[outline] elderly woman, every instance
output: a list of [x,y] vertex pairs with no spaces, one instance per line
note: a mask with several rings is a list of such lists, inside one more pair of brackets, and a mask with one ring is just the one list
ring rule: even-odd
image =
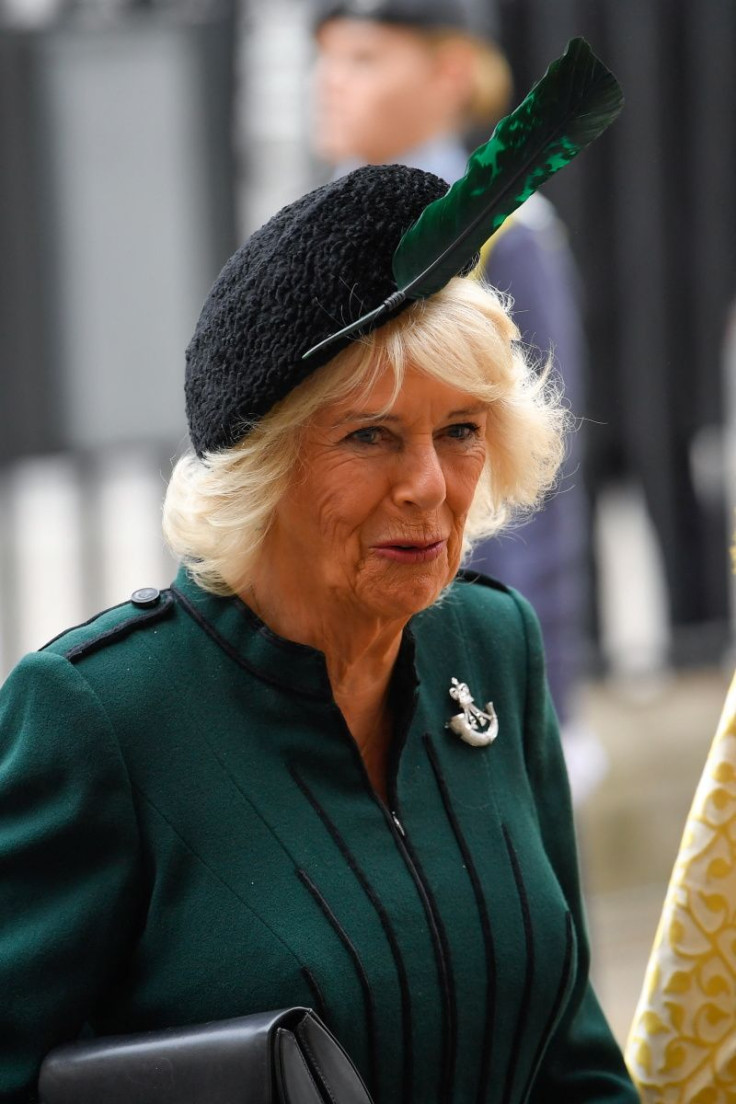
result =
[[[187,404],[194,453],[177,464],[165,503],[165,528],[183,566],[169,591],[145,590],[24,659],[1,696],[0,872],[4,904],[0,941],[0,1100],[27,1101],[44,1052],[84,1030],[103,1036],[209,1021],[298,1004],[315,1006],[355,1060],[378,1104],[519,1104],[523,1101],[632,1102],[636,1095],[591,988],[567,786],[536,619],[524,600],[498,582],[457,572],[469,542],[537,500],[559,465],[564,414],[557,393],[528,367],[503,300],[473,279],[453,278],[423,300],[398,302],[390,261],[406,228],[445,194],[446,185],[431,174],[396,166],[362,169],[305,197],[276,215],[229,261],[207,300],[188,354]],[[388,302],[354,333],[323,340],[346,320]]]

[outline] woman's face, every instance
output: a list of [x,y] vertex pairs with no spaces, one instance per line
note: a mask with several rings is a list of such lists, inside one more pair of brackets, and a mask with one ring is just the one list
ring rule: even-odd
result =
[[264,554],[316,603],[337,603],[360,615],[403,620],[431,604],[456,573],[460,560],[466,519],[486,457],[487,405],[469,394],[409,369],[398,397],[386,414],[381,414],[391,399],[393,380],[389,373],[382,374],[369,392],[361,398],[337,402],[325,407],[306,431],[300,467],[277,510]]

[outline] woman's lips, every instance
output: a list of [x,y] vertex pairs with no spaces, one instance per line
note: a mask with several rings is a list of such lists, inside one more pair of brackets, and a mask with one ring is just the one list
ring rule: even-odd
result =
[[379,556],[401,564],[415,564],[429,562],[440,557],[445,550],[447,543],[446,538],[430,542],[405,542],[387,543],[374,546],[374,550]]

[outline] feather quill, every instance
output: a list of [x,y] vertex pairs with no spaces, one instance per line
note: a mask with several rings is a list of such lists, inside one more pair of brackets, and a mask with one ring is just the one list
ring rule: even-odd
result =
[[429,204],[400,240],[391,263],[398,290],[376,308],[304,353],[304,359],[333,342],[358,332],[406,300],[426,298],[444,287],[469,261],[495,231],[544,182],[581,152],[613,122],[623,106],[623,93],[615,77],[593,53],[585,39],[575,38],[511,114],[499,122],[489,140],[471,154],[464,176],[453,185],[443,197]]

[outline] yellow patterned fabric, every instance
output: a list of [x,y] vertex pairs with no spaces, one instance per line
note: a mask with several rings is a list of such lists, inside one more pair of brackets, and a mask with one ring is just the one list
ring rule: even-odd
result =
[[735,677],[687,820],[626,1049],[627,1062],[645,1104],[736,1104],[736,681]]

